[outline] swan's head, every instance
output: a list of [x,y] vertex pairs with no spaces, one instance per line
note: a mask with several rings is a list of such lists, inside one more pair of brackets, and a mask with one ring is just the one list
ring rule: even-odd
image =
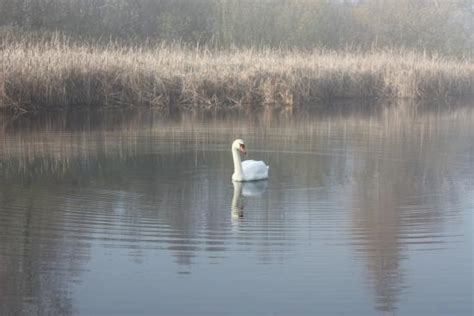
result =
[[232,150],[236,150],[245,155],[247,154],[245,147],[245,145],[242,139],[237,139],[233,142],[232,146]]

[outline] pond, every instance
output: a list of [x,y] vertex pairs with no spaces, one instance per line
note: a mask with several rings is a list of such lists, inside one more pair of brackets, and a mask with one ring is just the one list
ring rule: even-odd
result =
[[[419,111],[387,107],[371,113],[304,115],[286,118],[236,116],[208,119],[186,117],[167,119],[149,112],[93,112],[1,120],[0,136],[0,315],[36,314],[57,315],[242,315],[266,314],[283,315],[392,315],[473,315],[474,111],[472,107],[440,112]],[[236,138],[244,139],[248,153],[247,158],[265,161],[270,167],[268,181],[240,184],[231,182],[233,170],[231,143]]]

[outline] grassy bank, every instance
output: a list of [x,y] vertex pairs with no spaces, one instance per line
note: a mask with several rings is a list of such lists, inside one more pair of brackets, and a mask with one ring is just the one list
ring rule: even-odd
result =
[[225,109],[248,110],[270,108],[287,113],[304,106],[311,106],[339,99],[392,98],[429,99],[443,99],[474,94],[474,63],[470,60],[457,60],[440,57],[430,57],[402,50],[376,51],[366,53],[313,51],[245,50],[214,51],[200,48],[190,49],[175,45],[127,48],[112,44],[104,47],[73,44],[59,40],[30,43],[26,41],[2,43],[1,49],[0,90],[0,108],[7,111],[41,111],[49,109],[80,107],[118,107],[139,106],[152,107],[168,112],[195,110],[220,110]]

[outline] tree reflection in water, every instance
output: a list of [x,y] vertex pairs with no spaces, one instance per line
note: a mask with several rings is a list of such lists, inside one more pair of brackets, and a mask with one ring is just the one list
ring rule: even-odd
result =
[[[83,118],[83,125],[71,117],[37,119],[30,123],[4,122],[0,141],[0,314],[72,314],[76,313],[71,285],[81,281],[90,261],[92,246],[125,249],[134,263],[140,264],[154,251],[169,252],[178,267],[189,268],[204,256],[222,265],[231,251],[255,252],[255,260],[262,264],[285,263],[294,249],[311,244],[311,233],[324,235],[324,228],[339,228],[343,236],[347,220],[350,235],[343,243],[355,251],[356,258],[366,266],[366,279],[375,292],[376,310],[390,313],[398,309],[401,293],[411,283],[403,266],[414,246],[424,250],[452,241],[443,231],[443,227],[463,215],[459,205],[461,188],[472,187],[470,163],[473,148],[466,145],[466,140],[472,139],[471,112],[464,110],[441,116],[428,114],[410,120],[411,113],[401,118],[389,108],[373,116],[329,116],[316,119],[281,120],[264,117],[262,122],[225,121],[202,122],[184,119],[178,123],[143,114]],[[262,148],[254,154],[272,165],[270,180],[257,183],[230,183],[232,161],[227,148],[236,135],[243,137],[256,148]]]

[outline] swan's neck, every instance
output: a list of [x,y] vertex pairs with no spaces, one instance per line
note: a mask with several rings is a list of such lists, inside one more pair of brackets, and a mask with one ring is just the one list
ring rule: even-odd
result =
[[234,164],[234,173],[232,178],[235,180],[239,181],[242,180],[243,176],[242,166],[241,162],[241,158],[239,153],[237,149],[232,149],[233,160]]

